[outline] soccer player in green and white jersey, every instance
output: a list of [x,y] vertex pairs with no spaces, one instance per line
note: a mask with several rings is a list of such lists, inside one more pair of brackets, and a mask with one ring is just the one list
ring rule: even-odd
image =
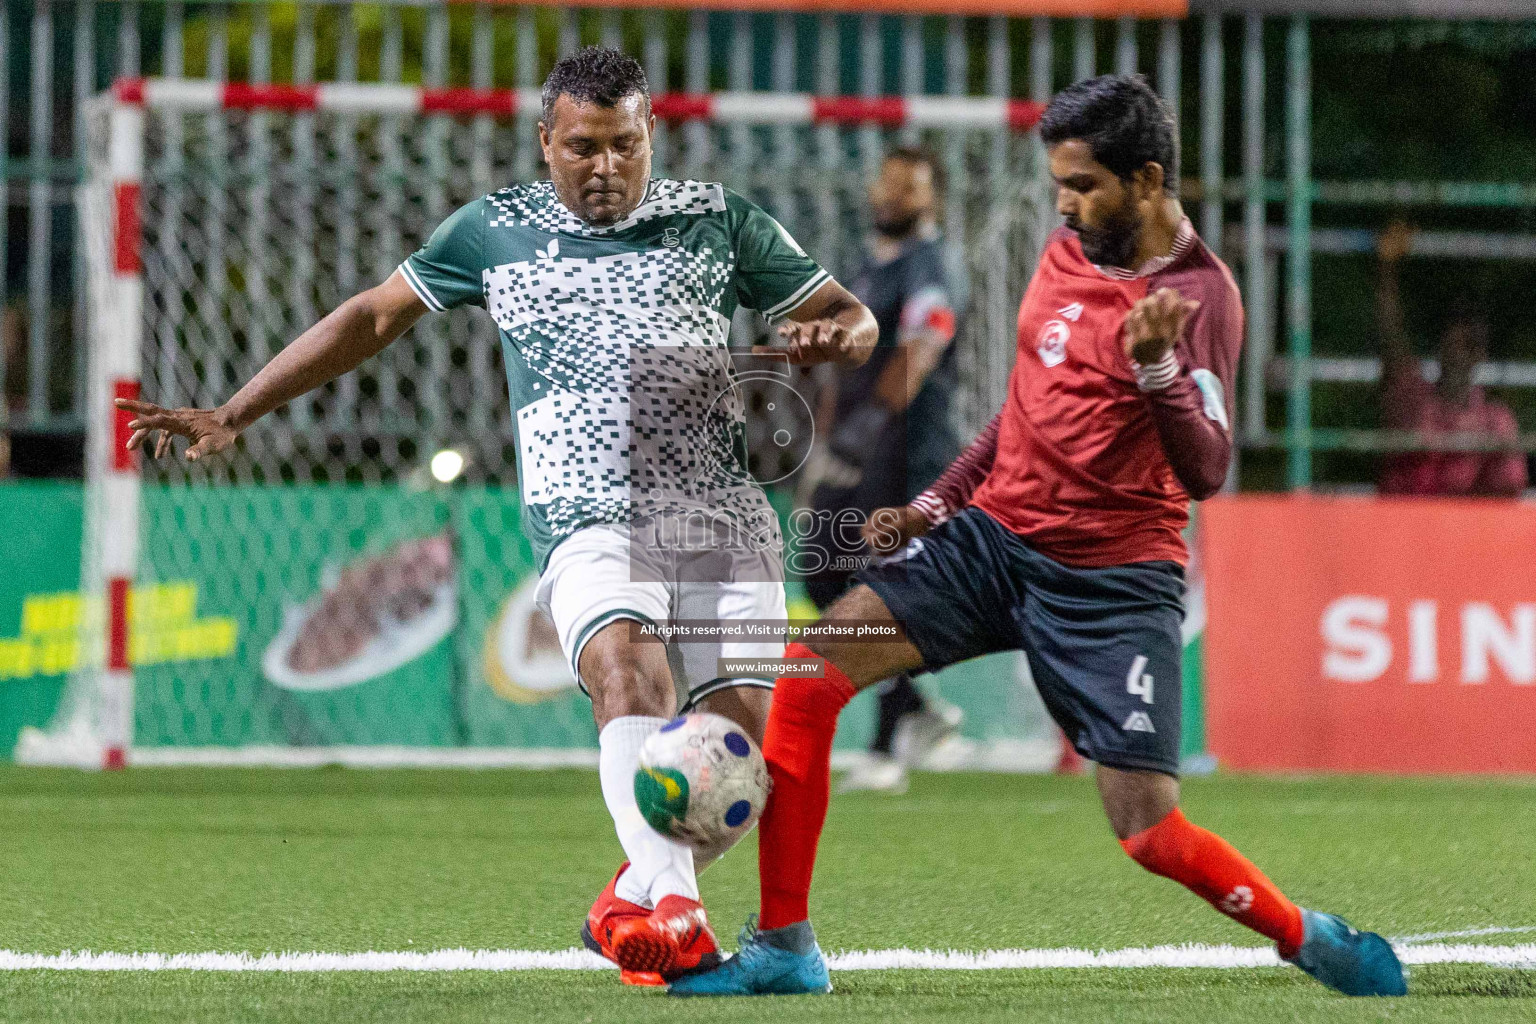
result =
[[349,371],[396,339],[426,312],[473,304],[487,310],[499,327],[515,418],[524,519],[541,571],[539,595],[580,683],[592,700],[599,732],[601,790],[629,859],[600,896],[582,931],[587,944],[624,967],[626,981],[654,983],[718,963],[718,947],[698,898],[693,851],[654,832],[638,812],[632,783],[642,742],[683,708],[698,707],[730,717],[761,741],[771,682],[718,675],[719,658],[779,656],[784,643],[672,643],[633,625],[689,620],[786,620],[778,520],[745,465],[744,410],[727,348],[732,313],[742,304],[780,320],[781,353],[791,363],[864,361],[874,346],[878,327],[868,310],[818,266],[768,214],[719,184],[651,178],[653,117],[644,73],[636,61],[612,49],[589,48],[560,60],[544,83],[540,139],[552,180],[504,188],[458,209],[383,284],[352,297],[289,345],[219,409],[164,409],[147,402],[118,402],[134,414],[130,449],[155,436],[154,455],[168,453],[173,435],[190,439],[184,457],[195,460],[229,447],[243,428],[275,408]]

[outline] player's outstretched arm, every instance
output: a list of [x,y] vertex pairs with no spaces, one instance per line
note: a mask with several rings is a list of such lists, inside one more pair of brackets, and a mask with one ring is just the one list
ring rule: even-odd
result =
[[828,362],[840,362],[855,366],[863,364],[873,351],[878,337],[878,325],[869,309],[835,280],[828,280],[798,306],[786,314],[789,321],[778,328],[778,335],[784,346],[754,346],[753,352],[786,354],[792,366]]
[[127,448],[139,449],[153,433],[157,435],[152,454],[158,458],[170,451],[172,436],[182,436],[191,442],[183,453],[190,462],[230,447],[241,431],[268,412],[348,372],[389,345],[428,311],[397,270],[386,282],[350,298],[283,349],[225,404],[216,409],[165,409],[147,401],[117,400],[115,405],[136,414]]

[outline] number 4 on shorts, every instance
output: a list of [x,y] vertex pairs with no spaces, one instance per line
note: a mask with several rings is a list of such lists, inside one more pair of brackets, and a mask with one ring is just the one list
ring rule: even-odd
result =
[[1143,702],[1150,705],[1154,702],[1154,680],[1152,676],[1144,673],[1148,660],[1144,655],[1137,655],[1133,662],[1127,677],[1127,692],[1132,695],[1140,696]]

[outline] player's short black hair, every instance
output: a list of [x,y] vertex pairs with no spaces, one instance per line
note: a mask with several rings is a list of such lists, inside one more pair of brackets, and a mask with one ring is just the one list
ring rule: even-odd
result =
[[556,63],[543,83],[541,97],[543,122],[552,127],[555,102],[560,95],[566,95],[577,101],[612,107],[625,97],[638,94],[645,98],[646,112],[649,113],[650,95],[646,75],[638,61],[619,50],[607,47],[589,46],[562,58]]
[[1177,195],[1179,180],[1179,138],[1174,112],[1141,74],[1096,76],[1073,85],[1055,95],[1042,117],[1038,128],[1042,141],[1050,147],[1074,138],[1087,142],[1095,159],[1125,181],[1151,161],[1164,168],[1164,190]]
[[925,146],[915,145],[902,145],[889,150],[885,156],[885,160],[898,160],[906,163],[923,165],[929,169],[931,180],[936,198],[940,199],[944,197],[947,185],[947,178],[944,166],[935,151]]

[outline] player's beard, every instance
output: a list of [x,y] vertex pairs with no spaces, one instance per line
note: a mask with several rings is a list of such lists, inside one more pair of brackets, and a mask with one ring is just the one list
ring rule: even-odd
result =
[[1142,226],[1136,214],[1135,205],[1128,196],[1125,204],[1106,217],[1102,226],[1094,227],[1069,221],[1067,226],[1078,234],[1081,247],[1086,258],[1096,265],[1131,269],[1139,243]]
[[921,210],[894,216],[877,212],[872,223],[876,233],[893,241],[900,241],[912,236],[922,217]]

